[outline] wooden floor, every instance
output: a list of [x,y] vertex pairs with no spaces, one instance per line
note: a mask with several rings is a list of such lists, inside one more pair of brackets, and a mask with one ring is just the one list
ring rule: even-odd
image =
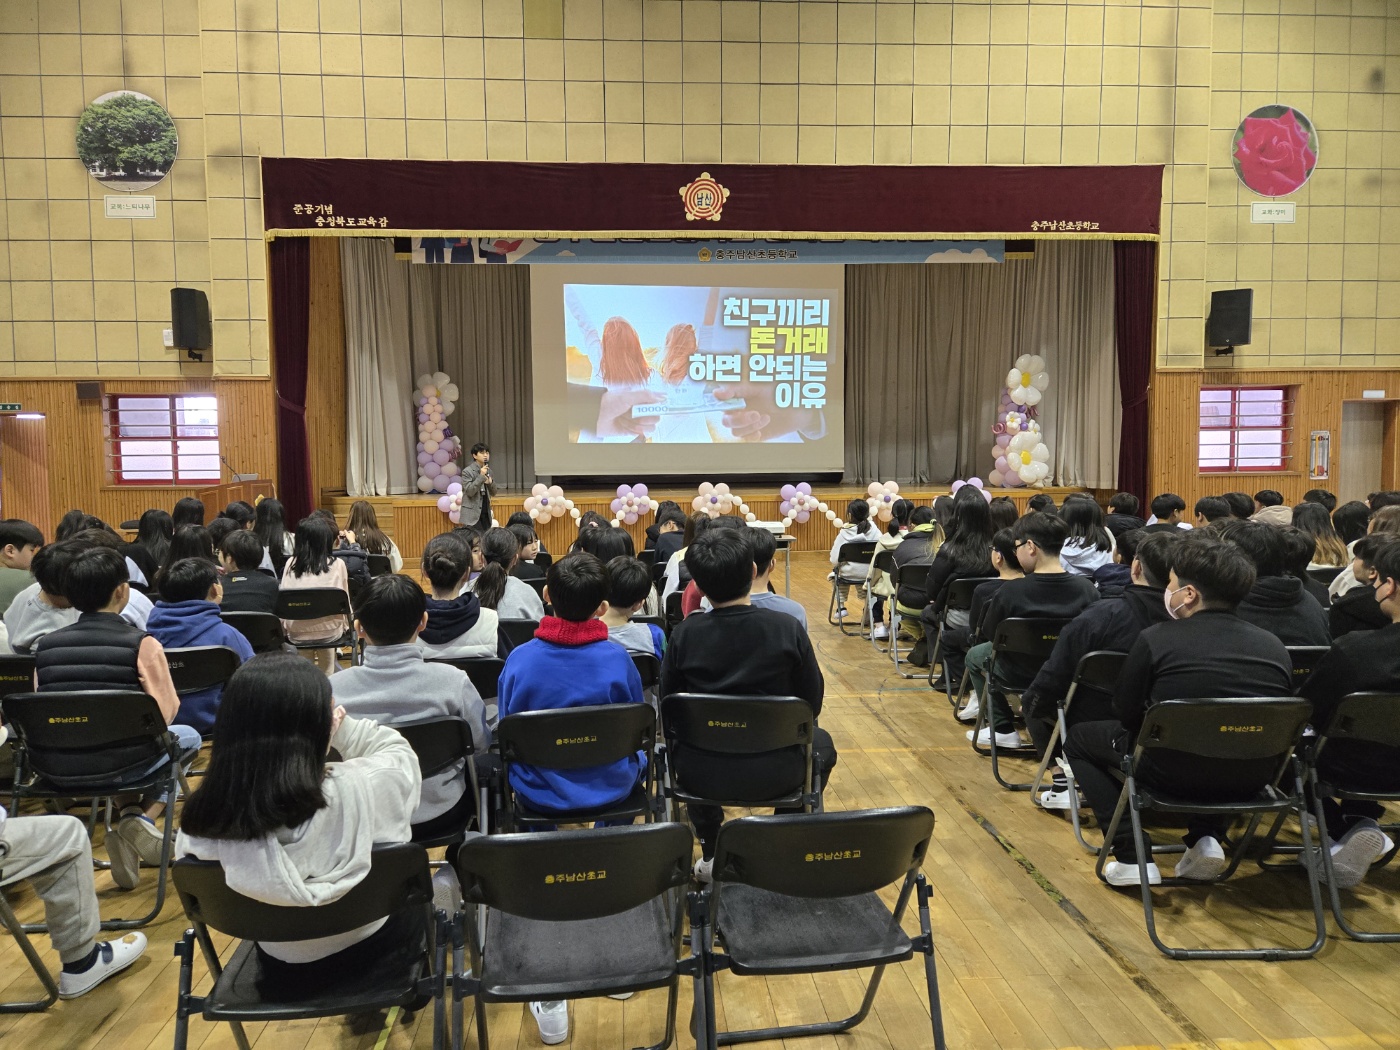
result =
[[[1334,935],[1316,960],[1284,963],[1174,962],[1159,955],[1146,939],[1138,893],[1106,889],[1093,877],[1092,858],[1075,844],[1066,822],[995,786],[986,761],[973,754],[945,702],[922,682],[901,680],[869,646],[824,624],[827,564],[819,555],[794,557],[794,594],[808,607],[828,689],[822,718],[841,754],[826,797],[828,810],[920,802],[933,808],[938,819],[926,871],[936,891],[933,919],[949,1048],[1058,1048],[1196,1047],[1304,1050],[1400,1047],[1400,944],[1360,944]],[[0,1045],[17,1050],[93,1047],[120,1050],[171,1046],[177,967],[170,948],[185,926],[177,904],[168,901],[143,961],[86,997],[35,1016],[0,1016]],[[1173,889],[1155,894],[1163,936],[1191,946],[1258,945],[1272,938],[1299,944],[1309,940],[1310,913],[1304,881],[1291,873],[1264,873],[1248,863],[1230,885],[1212,889]],[[723,974],[718,983],[721,1029],[847,1016],[858,1001],[861,985],[855,974],[763,980]],[[918,961],[888,972],[871,1017],[851,1035],[789,1042],[790,1047],[912,1050],[932,1045]],[[409,1023],[381,1017],[249,1027],[258,1050],[430,1046],[430,1014],[422,1013]],[[625,1002],[589,1000],[571,1004],[572,1047],[628,1048],[658,1040],[664,1019],[664,993],[650,991]],[[1400,928],[1400,874],[1392,868],[1355,896],[1369,928]],[[523,1007],[490,1008],[493,1046],[539,1048],[538,1032]],[[28,995],[37,985],[12,942],[0,935],[0,999]],[[97,883],[105,912],[130,914],[152,898],[152,873],[133,894],[120,894],[101,872]],[[228,1029],[194,1020],[191,1047],[232,1047]],[[28,891],[11,892],[21,918],[36,920],[42,911]],[[37,940],[52,966],[58,966],[43,937]],[[683,992],[680,1032],[690,1009]]]

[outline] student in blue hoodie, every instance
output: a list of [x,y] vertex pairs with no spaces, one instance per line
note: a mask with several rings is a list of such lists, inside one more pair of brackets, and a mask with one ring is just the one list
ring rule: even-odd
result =
[[[610,640],[607,625],[600,619],[608,610],[609,574],[602,561],[590,554],[577,551],[553,563],[548,570],[545,597],[553,606],[556,615],[544,617],[532,640],[511,651],[498,682],[499,717],[528,711],[644,701],[641,679],[627,650]],[[627,798],[645,769],[641,753],[606,766],[566,770],[544,770],[522,765],[511,766],[511,787],[531,809],[552,814],[603,807]]]
[[[220,616],[222,586],[216,566],[203,558],[185,558],[170,565],[161,578],[162,600],[156,603],[147,621],[147,631],[167,649],[200,646],[224,646],[235,651],[243,663],[255,654],[242,632],[223,622]],[[222,691],[221,685],[180,697],[179,723],[194,728],[205,736],[212,731]]]

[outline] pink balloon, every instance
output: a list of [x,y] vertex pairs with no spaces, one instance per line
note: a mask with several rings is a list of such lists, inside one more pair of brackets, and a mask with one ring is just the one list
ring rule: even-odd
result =
[[980,490],[984,487],[982,479],[978,477],[974,477],[967,483]]
[[790,485],[784,485],[780,490],[780,495],[784,501],[791,500],[796,493],[795,487],[789,484]]
[[1001,448],[1006,448],[1009,444],[1011,439],[1011,435],[1005,434],[1000,434],[996,439],[996,445]]

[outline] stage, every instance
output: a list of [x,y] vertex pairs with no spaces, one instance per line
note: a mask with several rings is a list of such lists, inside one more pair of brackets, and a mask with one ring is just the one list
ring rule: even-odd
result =
[[[403,495],[365,498],[374,506],[381,528],[393,538],[404,558],[406,568],[416,569],[425,543],[453,525],[436,504],[437,497]],[[826,519],[815,516],[805,523],[794,523],[787,533],[794,538],[792,552],[829,552],[836,532]],[[763,487],[754,486],[738,489],[738,494],[760,520],[780,521],[778,489],[782,483],[774,481]],[[565,496],[582,512],[593,510],[611,520],[610,502],[616,495],[616,489],[564,489]],[[549,551],[556,553],[569,549],[577,530],[571,517],[557,518],[536,528]],[[849,500],[867,495],[865,486],[845,484],[813,487],[814,495],[842,515]],[[1031,489],[1023,488],[990,490],[994,496],[1009,496],[1023,512],[1030,497],[1042,491],[1052,496],[1058,506],[1068,494],[1088,490],[1063,487]],[[502,522],[522,507],[528,491],[500,491],[492,500],[495,517]],[[343,524],[354,500],[341,491],[323,490],[319,505],[333,511]],[[693,488],[652,488],[649,495],[658,500],[672,499],[688,511],[699,486]],[[900,496],[926,505],[939,495],[950,494],[948,486],[902,487]],[[650,514],[632,526],[621,525],[632,534],[639,550],[643,547],[645,528],[655,520]]]

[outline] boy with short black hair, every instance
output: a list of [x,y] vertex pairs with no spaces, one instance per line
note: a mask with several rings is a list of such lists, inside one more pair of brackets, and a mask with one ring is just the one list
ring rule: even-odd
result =
[[266,550],[252,531],[236,531],[226,536],[220,549],[222,563],[226,573],[223,580],[222,612],[257,612],[276,613],[279,593],[278,580],[259,569],[266,555]]
[[1116,538],[1126,532],[1145,527],[1146,521],[1139,516],[1140,504],[1139,498],[1130,493],[1120,492],[1110,498],[1104,524]]
[[[32,557],[30,567],[34,582],[17,595],[4,617],[10,648],[16,653],[29,654],[44,635],[75,623],[80,615],[64,595],[64,575],[70,562],[81,552],[94,546],[91,537],[99,536],[108,542],[102,545],[116,551],[117,544],[106,535],[93,530],[73,539],[46,545]],[[129,588],[128,604],[121,611],[122,619],[143,630],[153,605],[139,591]]]
[[[61,570],[62,595],[78,614],[77,621],[42,636],[34,647],[36,688],[39,693],[96,690],[144,691],[154,698],[169,729],[179,743],[182,765],[199,751],[202,742],[199,731],[176,722],[181,702],[173,687],[163,647],[156,638],[126,621],[120,614],[127,604],[130,590],[125,559],[117,550],[104,546],[91,546],[72,553]],[[173,800],[163,794],[138,800],[133,796],[122,797],[118,827],[106,840],[114,880],[123,890],[136,887],[141,863],[158,866],[163,838],[153,822]],[[147,778],[152,769],[138,764],[134,770],[115,779],[121,782],[136,782]],[[169,759],[161,759],[155,766],[164,765]]]
[[1292,525],[1292,509],[1285,505],[1282,494],[1276,490],[1265,490],[1254,493],[1255,511],[1249,519],[1277,527],[1286,527]]
[[1304,493],[1302,502],[1313,502],[1322,506],[1331,514],[1338,506],[1338,497],[1333,493],[1325,489],[1313,488]]
[[653,655],[659,660],[664,656],[665,636],[661,628],[654,624],[632,622],[631,617],[642,609],[653,587],[650,570],[639,559],[622,555],[610,560],[606,566],[609,578],[608,609],[601,618],[608,628],[609,637],[633,654]]
[[1220,498],[1207,496],[1198,499],[1193,509],[1195,528],[1202,528],[1218,520],[1225,520],[1231,517],[1229,504]]
[[[363,664],[339,671],[329,678],[335,703],[344,706],[348,714],[389,726],[434,718],[462,718],[469,724],[474,748],[483,752],[490,744],[486,706],[465,672],[449,664],[428,662],[415,640],[427,622],[426,594],[413,580],[401,574],[377,576],[360,592],[354,604],[357,630],[366,643]],[[423,780],[420,800],[411,820],[416,825],[451,816],[443,824],[450,825],[458,818],[457,805],[474,807],[462,763]]]
[[39,529],[30,523],[19,519],[6,519],[0,522],[0,616],[4,615],[17,595],[35,581],[29,569],[32,558],[44,544],[43,536]]
[[[756,607],[773,609],[788,614],[799,620],[805,630],[808,626],[805,608],[799,603],[783,595],[775,593],[770,586],[776,550],[776,541],[768,530],[760,528],[746,528],[743,534],[750,547],[755,567],[755,574],[750,587],[750,603]],[[701,607],[708,612],[714,605],[706,596],[701,602]]]
[[1174,493],[1163,493],[1153,498],[1150,504],[1153,518],[1145,527],[1153,532],[1171,528],[1191,528],[1181,520],[1186,507],[1185,499]]
[[[201,646],[222,646],[234,650],[242,664],[254,655],[250,644],[241,632],[225,623],[220,619],[220,604],[223,593],[217,568],[202,558],[187,558],[174,562],[162,575],[161,600],[156,603],[147,625],[150,634],[167,649]],[[220,684],[181,697],[178,720],[204,734],[212,732],[222,690]]]
[[1309,594],[1302,580],[1286,572],[1285,559],[1286,531],[1255,521],[1229,521],[1218,524],[1216,530],[1222,539],[1240,549],[1255,567],[1257,581],[1235,611],[1241,618],[1275,635],[1286,646],[1328,646],[1331,642],[1327,613],[1315,598]]

